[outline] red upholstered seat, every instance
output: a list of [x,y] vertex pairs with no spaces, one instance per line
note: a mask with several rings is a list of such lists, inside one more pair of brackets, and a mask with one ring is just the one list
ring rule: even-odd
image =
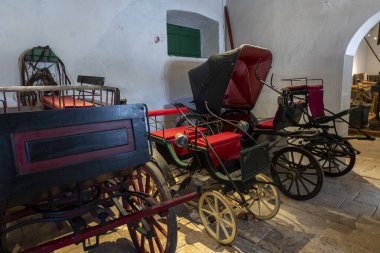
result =
[[[190,126],[179,126],[181,127],[169,128],[164,130],[160,130],[151,132],[151,136],[152,135],[162,138],[166,140],[174,140],[176,134],[180,133],[187,134],[190,139],[195,137],[195,134],[196,130],[194,127]],[[203,127],[199,127],[198,126],[197,131],[202,132],[206,132],[207,129]]]
[[[219,134],[211,135],[206,137],[207,142],[215,151],[221,160],[228,160],[239,159],[240,155],[241,146],[240,142],[241,134],[236,133],[232,132],[224,132]],[[211,150],[208,151],[210,155],[213,163],[216,168],[219,164],[219,161]],[[198,138],[196,145],[203,147],[207,147],[206,141],[202,138]],[[195,138],[190,142],[195,145]]]
[[42,103],[46,106],[50,108],[59,109],[83,107],[94,107],[95,105],[96,104],[86,101],[72,98],[74,97],[72,96],[43,96],[42,99]]
[[274,129],[274,118],[263,122],[258,123],[256,126],[257,128],[262,129]]
[[[236,133],[232,132],[224,132],[219,134],[211,135],[206,137],[208,144],[212,146],[213,147],[219,146],[225,144],[238,140],[240,141],[241,134]],[[203,138],[199,138],[197,142],[198,147],[199,146],[206,147],[206,143],[204,139]],[[192,141],[195,142],[195,141],[196,140]]]

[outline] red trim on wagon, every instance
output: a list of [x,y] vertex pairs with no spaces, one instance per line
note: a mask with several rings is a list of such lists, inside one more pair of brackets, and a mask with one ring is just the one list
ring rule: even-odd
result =
[[[85,124],[77,126],[62,127],[50,129],[45,129],[33,131],[14,133],[12,137],[13,146],[19,175],[23,175],[43,171],[49,170],[75,164],[78,164],[78,160],[85,162],[110,156],[129,152],[135,149],[133,132],[132,131],[131,120],[124,120],[120,121],[116,121],[90,124]],[[80,154],[70,155],[38,162],[30,163],[28,160],[27,155],[26,142],[34,140],[41,140],[58,137],[71,136],[80,134],[98,132],[108,130],[113,130],[115,129],[125,129],[127,132],[128,140],[128,144],[116,147],[88,152]]]

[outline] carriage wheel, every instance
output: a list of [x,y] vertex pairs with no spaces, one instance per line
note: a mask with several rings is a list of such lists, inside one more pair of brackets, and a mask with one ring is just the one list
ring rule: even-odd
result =
[[331,142],[320,144],[312,142],[308,143],[311,147],[311,153],[316,157],[322,168],[326,176],[335,177],[341,176],[346,174],[351,171],[355,164],[356,160],[356,152],[348,141],[344,139],[344,141]]
[[256,175],[256,180],[260,182],[255,183],[249,191],[249,196],[246,200],[248,204],[247,211],[251,212],[257,219],[262,220],[270,219],[274,217],[278,213],[280,205],[279,193],[278,193],[277,189],[274,185],[270,184],[260,183],[263,182],[272,182],[266,175],[260,174]]
[[221,244],[226,245],[232,243],[235,239],[237,235],[237,230],[236,219],[230,206],[230,205],[224,197],[223,195],[216,191],[206,191],[200,196],[198,203],[199,212],[202,223],[211,237]]
[[[143,218],[127,225],[130,233],[131,238],[138,252],[160,252],[170,253],[175,252],[177,240],[177,224],[175,214],[173,210],[169,209],[167,212]],[[158,203],[172,198],[168,187],[161,172],[159,170],[153,163],[149,162],[137,168],[126,180],[128,184],[128,190],[138,192],[146,193],[153,197]],[[134,197],[133,200],[139,209],[143,209],[149,205],[146,202]],[[128,205],[123,207],[127,210],[131,208]]]
[[271,166],[271,174],[274,181],[282,192],[289,197],[298,200],[306,200],[315,196],[320,191],[323,184],[323,172],[317,160],[310,152],[298,147],[286,147],[275,152]]
[[167,162],[164,158],[155,147],[152,151],[153,155],[153,161],[151,162],[155,163],[160,170],[160,171],[163,175],[165,180],[169,187],[170,187],[176,184],[174,177],[171,172],[169,166]]

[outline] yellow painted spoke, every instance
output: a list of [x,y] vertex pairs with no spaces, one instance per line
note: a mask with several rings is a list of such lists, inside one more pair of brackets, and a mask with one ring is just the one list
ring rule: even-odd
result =
[[220,227],[221,223],[220,222],[216,222],[216,237],[219,238],[220,236]]
[[219,212],[218,200],[216,196],[214,196],[214,197],[215,210],[218,214]]
[[220,215],[224,215],[228,213],[230,211],[228,210],[230,209],[226,208],[224,210],[220,212]]
[[258,210],[260,217],[261,215],[261,210],[260,205],[260,201],[256,202],[258,203]]
[[230,227],[233,228],[233,226],[232,222],[223,218],[219,219],[223,222],[221,223],[224,223]]
[[254,207],[255,202],[259,201],[257,200],[253,200],[249,206],[248,208],[250,209],[253,205]]
[[266,201],[274,199],[275,199],[277,198],[273,195],[269,195],[271,196],[266,196],[261,198],[262,200],[266,200]]
[[269,207],[265,201],[260,202],[270,211],[272,211],[272,208]]
[[211,210],[215,213],[216,213],[216,211],[213,206],[210,202],[208,198],[205,198],[206,201]]
[[227,238],[230,237],[230,236],[226,228],[223,223],[222,221],[220,224],[219,222],[219,224],[222,229],[224,233]]
[[204,208],[201,209],[201,210],[206,213],[210,214],[211,215],[215,215],[215,212],[214,212],[210,210],[208,210]]

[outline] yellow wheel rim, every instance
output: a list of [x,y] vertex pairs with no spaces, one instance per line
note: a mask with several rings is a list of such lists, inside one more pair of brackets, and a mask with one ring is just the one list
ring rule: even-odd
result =
[[[249,191],[249,195],[245,196],[248,204],[247,207],[247,211],[251,212],[257,219],[264,220],[272,218],[278,213],[280,205],[280,201],[278,191],[276,187],[271,184],[259,183],[255,183]],[[266,182],[271,182],[271,180],[266,176],[262,174],[259,174],[255,176],[257,181]]]
[[230,206],[227,200],[223,196],[223,195],[216,191],[207,191],[202,194],[198,201],[199,205],[199,212],[202,223],[207,231],[211,237],[220,243],[226,245],[231,243],[236,239],[237,233],[236,219]]

